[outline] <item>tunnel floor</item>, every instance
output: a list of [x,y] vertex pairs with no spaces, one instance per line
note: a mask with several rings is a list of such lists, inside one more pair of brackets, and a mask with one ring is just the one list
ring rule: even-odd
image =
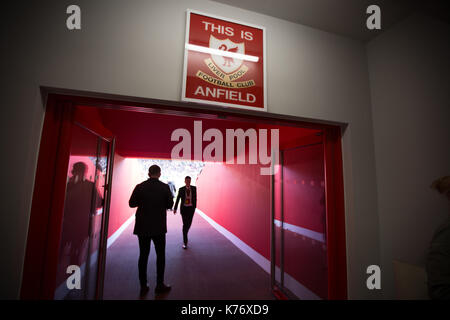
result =
[[[168,210],[167,219],[165,283],[169,284],[173,287],[169,293],[163,296],[158,296],[157,299],[174,300],[204,300],[208,299],[215,300],[223,299],[228,300],[274,300],[270,290],[270,276],[259,266],[231,242],[216,230],[196,212],[189,234],[189,246],[187,250],[182,249],[182,222],[179,212],[175,215]],[[134,220],[113,244],[108,248],[104,290],[104,299],[121,299],[130,300],[139,299],[139,287],[137,263],[139,252],[137,237],[133,234]],[[145,299],[150,300],[155,299],[154,290],[156,278],[156,254],[152,243],[149,260],[148,273],[148,278],[150,289]]]

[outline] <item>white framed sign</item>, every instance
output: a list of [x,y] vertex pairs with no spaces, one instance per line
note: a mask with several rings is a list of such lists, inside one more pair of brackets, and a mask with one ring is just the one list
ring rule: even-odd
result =
[[187,10],[186,33],[184,53],[184,68],[183,75],[182,100],[238,108],[267,111],[266,70],[265,52],[266,48],[266,37],[265,28],[229,19],[211,15],[192,10]]

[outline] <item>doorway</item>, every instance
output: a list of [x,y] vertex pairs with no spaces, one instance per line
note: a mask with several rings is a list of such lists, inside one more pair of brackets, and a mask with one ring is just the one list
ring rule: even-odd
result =
[[[253,251],[247,254],[274,278],[270,286],[277,295],[290,298],[304,298],[285,280],[291,277],[298,279],[291,270],[297,268],[289,261],[292,226],[308,229],[301,222],[292,220],[289,196],[298,193],[298,188],[290,183],[288,171],[299,166],[288,159],[296,159],[295,148],[317,138],[321,149],[323,177],[316,182],[318,189],[323,191],[321,223],[323,239],[326,243],[326,249],[321,252],[321,267],[326,275],[325,288],[322,282],[320,298],[333,299],[346,297],[345,240],[341,154],[340,149],[340,127],[327,124],[315,124],[270,114],[186,104],[149,101],[135,102],[116,97],[98,98],[53,93],[49,95],[37,171],[33,201],[22,292],[23,297],[55,298],[55,291],[58,287],[57,274],[60,263],[61,244],[64,240],[64,214],[68,188],[67,175],[73,168],[70,157],[74,132],[83,128],[97,139],[96,157],[87,155],[95,169],[100,161],[102,151],[110,154],[108,163],[100,175],[92,175],[94,185],[99,186],[101,177],[110,182],[97,189],[105,201],[100,207],[94,199],[97,195],[91,196],[90,212],[101,212],[95,221],[86,220],[84,227],[87,227],[84,249],[75,252],[85,252],[85,266],[83,270],[86,283],[95,283],[96,290],[90,289],[83,293],[85,298],[102,298],[104,267],[108,237],[108,187],[114,186],[113,176],[113,156],[131,155],[145,157],[147,152],[170,155],[170,149],[163,149],[169,140],[159,139],[153,143],[161,145],[159,150],[141,148],[119,141],[117,150],[111,143],[118,134],[121,138],[119,126],[125,122],[127,116],[143,119],[150,116],[155,123],[175,123],[174,128],[187,126],[197,120],[203,120],[205,128],[241,128],[245,130],[250,128],[271,130],[277,127],[280,131],[280,168],[275,175],[263,177],[256,175],[250,164],[233,166],[225,163],[210,164],[205,170],[204,178],[201,182],[206,189],[218,187],[217,180],[205,177],[226,172],[263,188],[257,196],[264,200],[257,202],[263,212],[267,212],[267,218],[248,220],[249,225],[260,220],[261,227],[253,238],[243,235],[237,228],[233,219],[226,220],[220,208],[215,207],[214,197],[208,196],[203,202],[203,208],[210,219],[236,233]],[[242,182],[229,190],[237,194],[252,188],[241,189]],[[277,209],[277,197],[281,197],[284,210]],[[42,237],[39,227],[47,230],[49,237]],[[29,267],[31,263],[39,266],[38,270]],[[78,127],[73,128],[74,123],[83,124]],[[45,177],[44,170],[51,173]],[[246,197],[256,196],[250,192]],[[51,223],[44,226],[45,219]],[[106,144],[103,150],[101,140]],[[311,289],[311,283],[304,286]]]

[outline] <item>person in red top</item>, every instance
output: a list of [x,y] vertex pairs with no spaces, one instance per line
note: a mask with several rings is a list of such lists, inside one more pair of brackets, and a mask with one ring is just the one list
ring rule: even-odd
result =
[[197,202],[197,191],[195,186],[191,186],[191,177],[186,175],[185,180],[185,186],[180,188],[178,194],[173,212],[176,214],[178,206],[179,201],[181,200],[180,209],[183,222],[183,249],[187,249],[188,239],[188,232],[191,226]]

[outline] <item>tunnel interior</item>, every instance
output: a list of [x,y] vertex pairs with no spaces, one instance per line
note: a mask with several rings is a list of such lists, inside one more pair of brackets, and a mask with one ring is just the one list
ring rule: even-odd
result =
[[[328,277],[326,226],[326,216],[323,137],[320,130],[301,127],[267,123],[246,118],[231,118],[197,114],[185,115],[131,111],[85,106],[76,106],[77,119],[90,119],[88,123],[95,123],[96,132],[115,137],[115,146],[108,230],[108,248],[122,236],[126,228],[132,221],[136,210],[128,207],[128,200],[134,187],[143,180],[142,166],[153,161],[164,162],[184,178],[186,162],[194,163],[198,173],[193,183],[198,189],[197,209],[201,220],[234,239],[234,245],[262,268],[265,273],[270,273],[271,247],[271,221],[272,189],[274,193],[275,280],[294,298],[308,298],[327,299]],[[57,274],[55,298],[60,299],[72,298],[62,284],[67,277],[65,270],[69,264],[82,265],[81,271],[87,284],[82,293],[86,299],[94,291],[98,267],[98,245],[100,234],[103,205],[101,198],[104,193],[108,156],[108,148],[101,138],[94,136],[86,127],[74,124],[71,142],[70,160],[68,166],[66,199]],[[86,189],[98,191],[98,196],[82,195],[82,190],[75,196],[69,197],[69,182],[75,179],[80,163],[84,163],[84,179],[91,183]],[[257,153],[251,149],[251,137],[245,138],[245,147],[240,151],[235,139],[233,150],[227,149],[229,137],[226,131],[231,129],[235,131],[241,129],[245,132],[255,132]],[[267,162],[270,157],[274,139],[271,133],[278,129],[279,158],[274,176],[261,173],[271,167]],[[83,202],[95,207],[95,211],[88,220],[82,215],[70,212],[72,208],[79,212]],[[181,134],[177,136],[176,132],[184,133],[185,148],[176,155],[186,157],[186,152],[191,151],[189,159],[174,159],[174,151],[181,142]],[[221,147],[211,150],[212,142],[217,142],[219,135],[222,140]],[[111,266],[106,256],[106,274]],[[222,280],[226,283],[227,275],[222,274]],[[260,136],[266,132],[266,141]],[[128,268],[138,268],[133,264]],[[238,270],[240,265],[232,265]]]

